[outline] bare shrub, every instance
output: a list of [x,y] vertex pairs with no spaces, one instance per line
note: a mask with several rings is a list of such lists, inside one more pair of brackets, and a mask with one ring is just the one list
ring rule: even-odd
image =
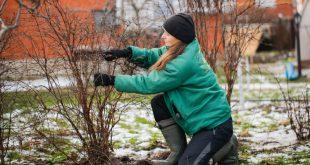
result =
[[[118,73],[132,74],[136,68],[134,64],[130,64],[125,60],[120,60],[113,62],[105,62],[102,58],[102,51],[114,48],[123,48],[131,44],[146,47],[151,47],[158,43],[150,33],[141,29],[128,29],[127,26],[120,26],[116,25],[103,27],[100,30],[96,29],[93,21],[90,15],[80,15],[66,8],[58,0],[48,0],[43,4],[39,13],[32,15],[35,34],[31,35],[21,31],[20,35],[27,36],[28,41],[32,43],[31,49],[25,49],[27,56],[38,65],[37,71],[41,73],[47,81],[47,85],[40,88],[30,88],[36,101],[33,111],[35,112],[29,120],[32,122],[32,128],[37,136],[46,139],[46,144],[53,150],[60,152],[70,162],[77,163],[100,164],[109,163],[112,157],[113,147],[112,137],[113,133],[113,129],[120,119],[122,113],[133,100],[135,98],[122,97],[123,94],[115,91],[113,87],[94,87],[92,81],[92,76],[97,72],[101,72],[112,75]],[[67,138],[76,139],[78,142],[65,142]],[[42,95],[42,89],[46,91],[48,96]],[[64,88],[62,84],[64,82],[70,85]],[[66,149],[71,146],[73,149]],[[125,99],[125,102],[119,103]],[[144,39],[140,40],[143,35]]]
[[300,94],[296,95],[293,94],[288,86],[286,90],[281,87],[279,83],[278,83],[280,87],[281,92],[285,102],[285,106],[290,124],[291,128],[294,132],[298,140],[309,140],[310,138],[310,124],[309,93],[309,87],[307,83],[304,89]]
[[1,15],[0,22],[1,26],[0,33],[0,164],[5,164],[5,158],[10,150],[10,146],[9,144],[11,139],[13,138],[11,135],[17,133],[11,128],[15,126],[14,125],[12,114],[14,107],[17,102],[17,92],[13,91],[9,91],[11,85],[7,83],[7,75],[13,73],[21,74],[14,68],[11,67],[9,62],[4,59],[3,56],[4,52],[6,52],[9,46],[10,42],[15,42],[12,39],[12,33],[18,26],[24,26],[20,24],[20,19],[22,11],[23,10],[30,13],[35,13],[40,6],[40,0],[29,2],[31,3],[25,3],[21,0],[18,0],[15,2],[17,6],[16,9],[16,14],[12,16],[12,18],[8,17],[2,13],[7,12],[8,8],[8,3],[13,3],[6,0],[2,0],[0,6],[0,11]]

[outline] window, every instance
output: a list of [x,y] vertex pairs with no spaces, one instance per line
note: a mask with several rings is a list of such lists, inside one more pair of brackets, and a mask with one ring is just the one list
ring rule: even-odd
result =
[[275,8],[276,6],[276,1],[274,0],[255,0],[256,7],[257,6],[263,8]]
[[118,22],[115,16],[115,12],[109,10],[103,9],[105,10],[93,10],[92,13],[94,18],[95,26],[96,30],[98,31],[102,31],[106,28],[110,27],[110,28],[115,26],[118,25]]

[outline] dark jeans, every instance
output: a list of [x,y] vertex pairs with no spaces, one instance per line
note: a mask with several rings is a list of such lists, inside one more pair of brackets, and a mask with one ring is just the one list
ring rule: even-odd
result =
[[151,106],[153,111],[154,117],[156,122],[160,122],[159,121],[167,119],[172,118],[172,117],[168,109],[164,100],[164,98],[162,94],[158,95],[156,95],[151,101]]
[[[178,164],[181,165],[204,164],[208,164],[209,161],[215,153],[227,143],[228,143],[233,133],[232,119],[230,117],[228,120],[220,125],[213,129],[203,129],[198,132],[194,134],[189,143],[181,158],[179,159]],[[171,118],[171,115],[164,101],[163,95],[157,95],[151,100],[151,105],[156,123],[162,120]]]

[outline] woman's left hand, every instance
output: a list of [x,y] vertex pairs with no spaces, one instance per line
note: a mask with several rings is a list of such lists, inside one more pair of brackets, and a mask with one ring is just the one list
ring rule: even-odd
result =
[[93,75],[95,76],[94,77],[93,82],[96,87],[99,86],[105,86],[114,85],[115,77],[116,76],[110,75],[109,75],[101,73],[97,73]]

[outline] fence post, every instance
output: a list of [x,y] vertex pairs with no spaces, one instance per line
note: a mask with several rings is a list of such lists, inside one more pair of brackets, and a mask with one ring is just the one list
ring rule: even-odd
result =
[[250,80],[251,82],[250,77],[250,67],[249,58],[251,57],[247,56],[246,59],[245,63],[246,61],[245,65],[246,63],[246,83],[248,88],[247,89],[246,88],[247,92],[249,92]]
[[241,59],[238,65],[237,71],[238,79],[238,86],[239,96],[239,100],[240,110],[244,110],[245,108],[244,102],[243,87],[243,81],[242,70],[242,66],[243,60]]

